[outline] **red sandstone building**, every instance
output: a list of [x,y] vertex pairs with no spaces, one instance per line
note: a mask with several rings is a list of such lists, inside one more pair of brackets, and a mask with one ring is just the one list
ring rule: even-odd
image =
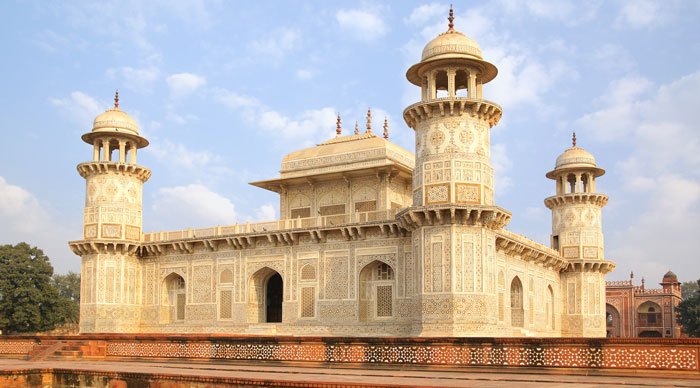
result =
[[661,283],[662,289],[646,289],[643,278],[640,286],[634,286],[632,274],[629,281],[606,281],[606,311],[607,337],[657,337],[678,338],[681,334],[681,327],[677,324],[675,310],[682,298],[681,287],[676,275],[670,271],[665,274]]

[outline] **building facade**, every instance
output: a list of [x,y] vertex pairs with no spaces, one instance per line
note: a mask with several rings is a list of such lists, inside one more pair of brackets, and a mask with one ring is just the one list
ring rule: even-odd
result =
[[482,89],[498,74],[495,66],[483,59],[478,44],[454,29],[451,13],[449,29],[427,44],[420,61],[406,72],[409,82],[421,88],[421,100],[405,109],[404,120],[415,132],[415,155],[388,141],[386,123],[383,138],[372,132],[370,111],[365,131],[343,136],[339,117],[336,137],[314,147],[290,153],[283,158],[279,178],[251,183],[280,195],[280,220],[145,234],[141,229],[142,184],[150,178],[150,170],[136,164],[136,151],[149,143],[138,134],[137,124],[116,106],[96,118],[93,130],[82,137],[94,148],[93,161],[80,164],[77,169],[87,182],[83,240],[69,242],[73,251],[82,257],[81,332],[190,332],[362,336],[547,336],[602,337],[606,335],[604,275],[614,269],[614,263],[604,260],[601,210],[609,197],[595,191],[595,179],[603,174],[591,154],[575,145],[560,155],[548,177],[554,180],[557,194],[544,200],[552,212],[552,235],[549,248],[506,230],[512,214],[494,203],[494,176],[490,155],[490,130],[501,119],[501,106],[482,98]]
[[682,299],[681,285],[673,271],[668,271],[664,276],[661,283],[661,288],[654,289],[646,288],[644,278],[639,286],[633,285],[633,274],[628,281],[613,281],[607,282],[606,293],[606,324],[608,337],[654,337],[677,338],[681,336],[681,329],[676,320],[676,308]]

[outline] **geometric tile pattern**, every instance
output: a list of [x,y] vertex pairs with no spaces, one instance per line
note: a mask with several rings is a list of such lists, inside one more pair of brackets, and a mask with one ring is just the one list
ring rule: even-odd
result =
[[34,346],[38,345],[37,341],[32,340],[12,341],[8,341],[2,340],[0,343],[0,354],[26,354],[30,352]]
[[159,342],[111,341],[107,344],[106,355],[118,357],[196,358],[215,359],[287,361],[307,361],[341,363],[424,364],[487,366],[550,367],[581,368],[642,369],[700,371],[698,360],[698,346],[657,345],[648,343],[602,344],[598,341],[577,343],[568,339],[546,341],[538,344],[534,341],[481,343],[460,343],[459,338],[451,344],[439,343],[431,344],[423,339],[419,342],[394,338],[384,343],[380,341],[363,341],[356,338],[325,338],[307,341],[296,339],[287,343],[280,337],[266,339],[241,339],[179,342]]

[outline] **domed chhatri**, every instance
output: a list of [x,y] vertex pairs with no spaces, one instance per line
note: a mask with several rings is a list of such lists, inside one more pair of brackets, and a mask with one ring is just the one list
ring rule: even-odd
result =
[[673,272],[670,270],[664,275],[663,279],[677,279],[677,275]]
[[571,170],[586,170],[593,174],[594,177],[599,177],[605,174],[605,170],[604,169],[597,167],[595,159],[593,155],[583,149],[576,146],[576,135],[574,131],[572,140],[573,142],[573,146],[565,150],[556,160],[555,169],[547,173],[546,178],[555,179],[555,176]]
[[83,141],[89,144],[93,144],[96,138],[106,134],[113,134],[122,135],[136,141],[137,147],[141,148],[145,147],[149,144],[147,140],[139,135],[137,122],[125,112],[119,109],[119,96],[118,91],[115,94],[115,101],[114,108],[110,109],[99,115],[94,119],[92,131],[81,136]]
[[424,73],[429,64],[434,65],[440,63],[448,63],[457,59],[462,60],[467,59],[480,69],[482,83],[486,83],[494,79],[498,72],[497,68],[492,64],[483,60],[481,48],[474,40],[455,30],[453,22],[454,18],[452,8],[450,10],[448,30],[432,40],[427,44],[423,50],[420,62],[412,66],[407,72],[407,77],[410,82],[421,87],[421,80]]

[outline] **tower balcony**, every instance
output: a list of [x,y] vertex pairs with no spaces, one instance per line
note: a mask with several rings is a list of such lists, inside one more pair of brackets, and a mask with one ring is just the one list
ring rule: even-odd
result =
[[151,177],[151,170],[143,166],[129,163],[100,161],[91,161],[79,164],[77,167],[79,174],[84,178],[88,178],[89,176],[111,172],[119,174],[127,174],[134,175],[143,182],[145,182]]
[[545,206],[550,209],[570,204],[592,204],[601,207],[605,206],[608,202],[609,198],[607,195],[599,193],[568,193],[570,194],[557,195],[546,198],[544,201]]
[[466,113],[478,119],[487,121],[490,127],[497,125],[502,115],[502,108],[496,103],[486,100],[478,98],[456,97],[444,97],[416,103],[411,105],[404,110],[403,117],[409,127],[414,128],[419,121],[430,119],[437,117],[458,116]]
[[508,211],[497,206],[485,205],[475,205],[445,204],[443,205],[415,206],[405,209],[398,213],[396,217],[401,226],[409,230],[414,230],[423,226],[427,226],[451,224],[484,226],[495,230],[499,230],[505,227],[510,221],[512,214]]

